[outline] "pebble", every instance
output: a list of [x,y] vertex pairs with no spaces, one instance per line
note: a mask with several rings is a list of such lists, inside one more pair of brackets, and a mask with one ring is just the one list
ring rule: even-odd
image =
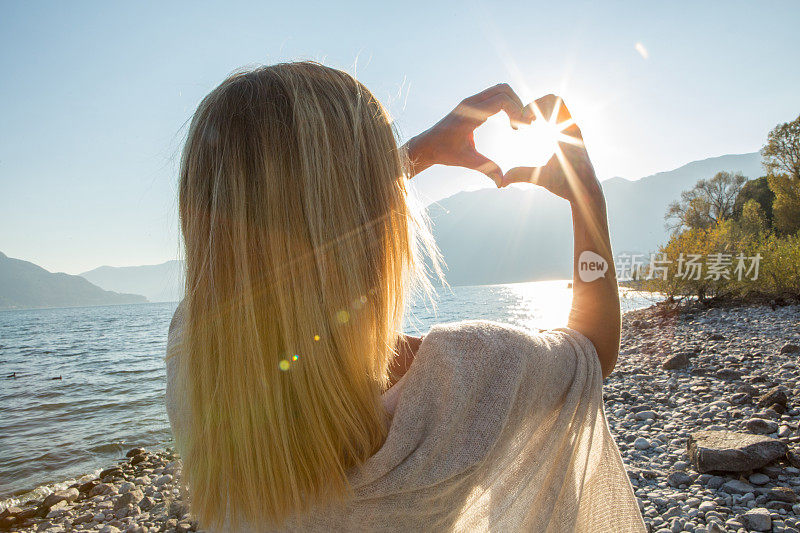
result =
[[725,482],[722,486],[720,490],[727,493],[732,494],[743,494],[752,493],[755,489],[752,485],[737,479],[732,479],[732,480]]
[[154,483],[157,487],[159,487],[167,483],[168,483],[172,482],[173,478],[173,476],[169,474],[165,474],[157,478]]
[[717,506],[716,502],[712,501],[704,501],[698,506],[698,510],[703,513],[714,510]]
[[762,508],[755,508],[738,517],[738,521],[746,528],[753,531],[763,532],[772,530],[772,519],[769,510]]
[[749,432],[759,434],[769,434],[778,431],[779,425],[777,422],[760,418],[753,418],[745,422],[744,426]]

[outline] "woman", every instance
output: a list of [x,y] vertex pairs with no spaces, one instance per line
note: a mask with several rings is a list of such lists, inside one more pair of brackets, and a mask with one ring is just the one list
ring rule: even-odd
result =
[[[224,530],[413,530],[642,531],[643,522],[602,408],[601,380],[613,370],[618,352],[620,315],[602,193],[567,108],[551,95],[536,102],[547,116],[554,112],[572,138],[543,169],[517,168],[506,174],[475,150],[472,131],[494,113],[504,111],[515,125],[535,118],[507,85],[499,85],[467,99],[435,126],[398,149],[389,116],[371,93],[346,73],[312,63],[288,63],[233,74],[202,101],[192,121],[182,160],[179,205],[186,260],[186,297],[176,312],[169,334],[167,405],[193,513],[204,528]],[[462,166],[483,171],[500,186],[525,180],[542,186],[572,203],[576,255],[592,250],[609,264],[605,277],[585,283],[575,270],[573,310],[567,328],[537,333],[490,321],[474,320],[435,325],[422,340],[398,334],[408,291],[430,288],[420,253],[426,249],[438,274],[437,257],[425,218],[407,197],[404,181],[434,164]]]

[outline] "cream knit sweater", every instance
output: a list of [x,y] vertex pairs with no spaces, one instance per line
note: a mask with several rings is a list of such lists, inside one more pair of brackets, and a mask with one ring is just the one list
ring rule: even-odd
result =
[[[646,530],[618,449],[609,431],[602,402],[602,375],[596,351],[590,341],[579,332],[566,328],[536,333],[521,328],[485,320],[472,320],[435,325],[426,335],[407,374],[384,395],[385,406],[393,416],[387,440],[377,453],[348,475],[356,497],[344,504],[319,508],[284,525],[287,531],[531,531],[642,532]],[[167,408],[173,432],[183,431],[188,417],[173,359],[167,365]],[[180,320],[173,321],[167,350],[180,350]],[[251,525],[248,532],[264,529]]]

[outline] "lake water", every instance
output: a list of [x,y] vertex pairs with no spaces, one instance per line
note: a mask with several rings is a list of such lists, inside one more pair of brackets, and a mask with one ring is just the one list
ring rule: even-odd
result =
[[[0,312],[0,501],[0,510],[11,503],[11,495],[21,495],[43,484],[89,473],[111,465],[132,447],[161,447],[172,442],[164,404],[165,382],[164,356],[169,322],[178,303],[155,303],[117,306],[10,311]],[[426,333],[432,324],[467,319],[489,319],[531,328],[551,328],[565,325],[572,295],[565,280],[499,285],[454,287],[437,291],[436,309],[420,304],[412,305],[404,326],[406,334]],[[646,307],[657,300],[650,294],[627,291],[622,294],[623,311]]]

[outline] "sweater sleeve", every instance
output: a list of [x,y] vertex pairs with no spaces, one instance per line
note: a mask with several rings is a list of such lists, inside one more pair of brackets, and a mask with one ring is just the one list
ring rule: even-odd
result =
[[[436,448],[425,450],[446,460],[427,464],[429,476],[444,464],[454,469],[439,476],[456,475],[470,467],[469,482],[482,487],[471,494],[465,508],[487,506],[496,510],[492,522],[500,530],[561,531],[565,524],[574,524],[579,531],[642,531],[643,522],[616,444],[611,437],[603,408],[601,367],[594,345],[582,334],[567,327],[538,333],[510,325],[481,320],[434,326],[426,338],[427,350],[421,357],[438,360],[424,361],[418,370],[429,366],[438,391],[427,391],[442,398],[440,407],[428,409],[434,420],[429,429]],[[471,516],[485,516],[481,513],[464,513],[459,527],[480,529],[482,524],[469,522]]]
[[600,405],[602,378],[599,361],[590,342],[573,330],[556,330],[537,334],[521,328],[485,320],[466,320],[435,325],[426,336],[410,369],[395,416],[393,429],[403,428],[404,433],[423,440],[406,443],[416,454],[430,459],[421,461],[421,468],[426,470],[422,478],[444,478],[462,473],[485,459],[493,449],[501,449],[505,444],[544,421],[569,415],[561,410],[580,400],[587,410],[591,400],[595,409]]
[[512,426],[524,423],[527,419],[554,415],[574,401],[592,401],[596,407],[602,405],[602,371],[597,353],[592,343],[578,331],[566,328],[535,332],[515,326],[484,320],[470,320],[434,326],[428,335],[430,348],[436,361],[427,362],[442,384],[451,387],[449,394],[442,394],[449,407],[469,409],[468,423],[481,423],[475,419],[482,410],[493,414],[492,421],[497,421],[500,414],[504,419],[503,424]]

